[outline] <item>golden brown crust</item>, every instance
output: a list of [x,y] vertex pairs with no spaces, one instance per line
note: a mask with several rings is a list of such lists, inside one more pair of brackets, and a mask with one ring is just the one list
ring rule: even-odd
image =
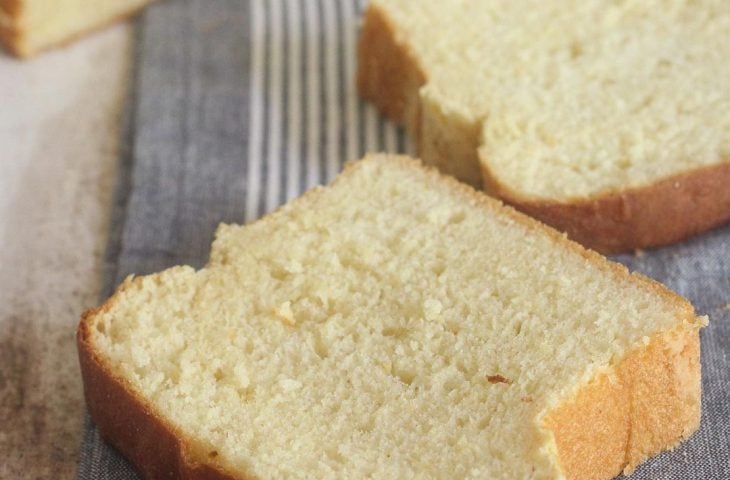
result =
[[365,17],[358,45],[358,61],[357,84],[358,91],[361,96],[373,102],[382,112],[393,120],[407,126],[412,135],[417,136],[420,121],[418,90],[425,81],[425,75],[408,45],[398,42],[395,30],[388,18],[375,8],[368,7],[365,13]]
[[29,59],[41,52],[50,49],[64,47],[80,38],[95,32],[115,23],[122,21],[139,13],[146,5],[155,0],[148,0],[147,4],[143,4],[107,19],[97,24],[79,31],[71,31],[63,38],[50,44],[30,48],[25,40],[28,32],[21,27],[17,25],[22,14],[22,0],[0,0],[0,10],[4,11],[11,20],[7,25],[0,24],[0,43],[11,53],[15,56],[22,59]]
[[22,0],[0,0],[0,10],[8,15],[12,17],[16,17],[20,14],[21,8]]
[[21,0],[0,0],[0,41],[10,52],[19,57],[25,56],[21,48],[20,40],[20,36],[14,27],[14,23],[21,14]]
[[247,480],[215,464],[215,452],[210,452],[210,459],[204,462],[191,459],[192,448],[186,442],[185,437],[178,432],[164,419],[157,415],[152,407],[108,367],[97,354],[91,342],[92,317],[98,312],[108,309],[115,300],[116,296],[106,302],[100,309],[88,311],[83,315],[77,331],[77,345],[86,401],[89,412],[104,439],[120,451],[134,466],[143,478],[152,479]]
[[6,49],[10,53],[19,58],[26,58],[28,57],[20,48],[19,40],[17,35],[11,29],[6,27],[0,26],[0,42]]
[[[534,201],[512,191],[494,179],[477,153],[467,154],[463,152],[464,139],[437,137],[438,148],[423,148],[427,139],[420,137],[423,130],[422,101],[417,91],[428,79],[406,39],[385,12],[371,4],[366,11],[360,42],[358,84],[360,95],[371,101],[389,117],[407,127],[421,155],[427,163],[439,166],[444,172],[457,174],[462,181],[474,184],[477,177],[473,163],[479,161],[482,173],[482,188],[517,208],[567,233],[573,239],[591,248],[607,253],[667,245],[730,222],[730,162],[692,170],[650,185],[568,202]],[[416,112],[405,118],[402,112]],[[449,161],[458,165],[443,167]],[[470,172],[462,176],[457,172]],[[449,154],[453,158],[441,158]]]
[[700,420],[700,378],[699,335],[697,329],[689,328],[657,335],[648,345],[638,348],[617,364],[610,374],[602,374],[587,386],[580,389],[577,395],[546,416],[546,424],[554,434],[561,466],[567,479],[611,479],[623,471],[629,473],[646,458],[675,445],[687,438],[698,428]]
[[[567,203],[527,200],[489,180],[486,188],[516,208],[568,234],[570,238],[604,253],[620,252],[638,248],[652,248],[673,243],[718,226],[730,222],[730,169],[730,162],[697,169],[673,176],[649,186],[634,188]],[[485,179],[489,178],[485,172]]]

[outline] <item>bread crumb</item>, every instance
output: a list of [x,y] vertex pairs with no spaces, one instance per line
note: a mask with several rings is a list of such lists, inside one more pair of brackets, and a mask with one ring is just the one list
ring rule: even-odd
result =
[[641,249],[635,249],[634,252],[635,257],[638,258],[643,258],[645,255],[645,251]]
[[279,381],[279,385],[284,391],[288,392],[297,390],[302,387],[302,383],[296,380],[287,378]]
[[498,374],[494,374],[496,375],[488,375],[487,378],[488,382],[493,384],[500,383],[508,384],[512,384],[512,381]]
[[293,312],[291,308],[291,301],[287,301],[283,303],[278,307],[274,311],[275,315],[285,323],[291,326],[296,325],[296,320],[294,316]]
[[250,384],[250,379],[246,370],[243,364],[239,364],[234,367],[234,374],[240,388],[247,388]]
[[424,302],[423,309],[425,318],[430,321],[438,319],[442,312],[443,308],[442,303],[435,299],[428,299]]
[[290,273],[301,273],[305,270],[304,269],[302,265],[299,261],[295,260],[293,260],[284,268]]

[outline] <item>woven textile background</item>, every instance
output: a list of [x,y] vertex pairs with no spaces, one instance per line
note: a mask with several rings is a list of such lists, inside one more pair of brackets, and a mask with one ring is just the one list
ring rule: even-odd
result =
[[[332,179],[345,160],[356,159],[367,151],[411,151],[404,134],[357,98],[354,85],[356,39],[362,0],[169,0],[151,6],[139,21],[135,72],[130,93],[127,126],[108,250],[105,296],[128,274],[145,274],[177,264],[204,265],[217,223],[251,221],[312,186]],[[642,466],[631,479],[730,479],[730,228],[724,228],[674,247],[649,252],[642,256],[624,255],[616,259],[664,283],[692,300],[700,313],[710,315],[711,325],[702,332],[703,406],[702,428],[690,441]],[[124,480],[137,478],[125,459],[102,442],[88,417],[78,479]]]

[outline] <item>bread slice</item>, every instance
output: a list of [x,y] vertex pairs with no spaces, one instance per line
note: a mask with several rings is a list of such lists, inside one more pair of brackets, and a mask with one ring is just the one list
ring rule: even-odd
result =
[[10,52],[20,57],[29,57],[42,50],[60,45],[121,18],[131,15],[154,0],[0,0],[0,40]]
[[606,253],[668,244],[730,220],[730,37],[730,8],[725,0],[702,0],[693,2],[572,0],[515,2],[510,0],[371,0],[367,9],[359,47],[359,92],[392,118],[408,127],[423,160],[497,197],[569,234],[571,238]]
[[282,478],[609,478],[689,436],[698,426],[700,415],[699,329],[707,319],[696,317],[690,304],[662,286],[586,250],[543,225],[408,158],[376,155],[350,165],[331,186],[314,190],[263,219],[246,226],[220,225],[206,268],[176,267],[154,275],[128,279],[101,308],[85,313],[78,331],[78,345],[88,408],[103,436],[134,463],[144,477],[265,479]]

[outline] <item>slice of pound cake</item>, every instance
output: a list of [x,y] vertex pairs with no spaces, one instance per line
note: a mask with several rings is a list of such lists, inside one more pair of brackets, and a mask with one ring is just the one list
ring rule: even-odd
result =
[[496,196],[567,233],[582,244],[607,252],[669,244],[730,220],[730,5],[727,0],[668,1],[542,0],[371,0],[365,18],[359,49],[359,91],[385,113],[408,127],[423,160]]
[[700,416],[699,330],[704,323],[688,302],[658,284],[577,245],[551,229],[409,158],[374,155],[350,165],[330,187],[315,189],[250,226],[220,226],[206,268],[176,267],[151,276],[129,278],[103,306],[84,315],[78,331],[78,345],[88,407],[104,438],[126,455],[145,478],[307,479],[324,478],[416,478],[607,479],[682,441],[698,428]]
[[21,57],[29,57],[42,50],[62,44],[121,18],[128,17],[153,0],[0,0],[0,41],[14,54]]

